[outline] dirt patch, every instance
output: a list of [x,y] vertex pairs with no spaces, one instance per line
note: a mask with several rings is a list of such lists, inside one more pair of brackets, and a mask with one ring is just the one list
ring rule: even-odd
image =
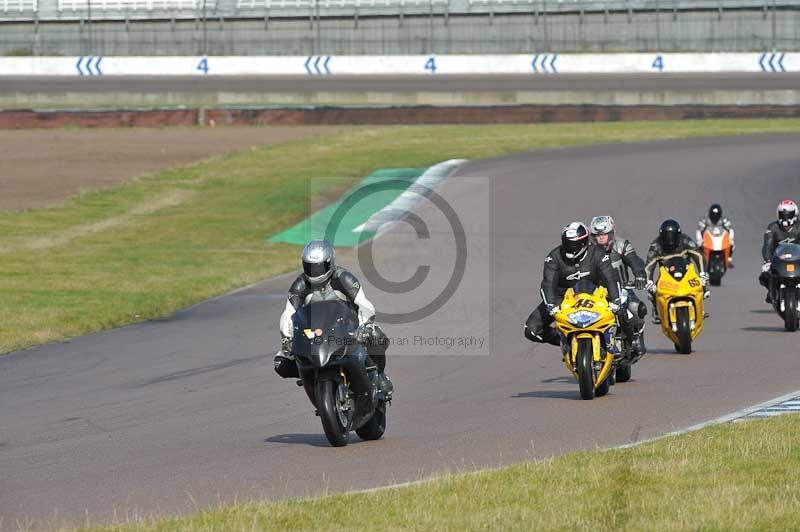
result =
[[345,107],[282,108],[248,109],[206,109],[204,119],[206,124],[212,120],[218,125],[310,125],[333,124],[387,125],[443,124],[510,124],[658,120],[669,120],[727,118],[794,118],[800,116],[800,106],[793,105],[556,105],[524,105],[469,106]]
[[520,105],[454,106],[441,107],[428,105],[351,107],[343,106],[236,108],[137,110],[0,110],[0,129],[84,127],[90,128],[186,126],[198,124],[222,126],[257,126],[264,127],[287,126],[353,125],[476,124],[498,124],[645,120],[668,120],[726,118],[795,118],[800,116],[800,106],[760,104],[748,105],[599,105],[594,104],[576,105],[524,104]]
[[264,127],[184,128],[162,129],[24,130],[0,131],[0,210],[14,210],[51,205],[75,195],[83,190],[110,186],[139,175],[197,161],[232,150],[331,133],[347,129],[340,126],[316,126],[312,127]]

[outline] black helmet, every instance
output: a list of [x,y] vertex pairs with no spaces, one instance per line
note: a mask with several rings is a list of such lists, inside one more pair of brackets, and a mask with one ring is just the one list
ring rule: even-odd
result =
[[708,217],[709,221],[714,225],[718,224],[722,217],[722,206],[716,203],[709,206]]
[[682,239],[682,231],[679,223],[673,219],[667,219],[661,223],[659,231],[658,239],[663,251],[670,253],[676,251]]
[[576,263],[583,259],[589,245],[589,230],[582,222],[573,222],[563,228],[561,236],[561,252],[565,258]]

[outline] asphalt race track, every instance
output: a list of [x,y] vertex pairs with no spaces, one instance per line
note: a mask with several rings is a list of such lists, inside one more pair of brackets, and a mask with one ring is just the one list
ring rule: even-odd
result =
[[[170,318],[0,357],[0,513],[7,528],[36,519],[39,523],[96,521],[152,513],[187,512],[223,501],[310,495],[415,480],[440,471],[481,468],[583,448],[602,447],[636,441],[688,426],[800,388],[799,336],[783,332],[781,321],[764,302],[764,292],[757,283],[762,233],[782,197],[797,197],[800,180],[800,135],[657,142],[554,150],[469,163],[438,189],[462,220],[470,254],[462,287],[448,306],[415,324],[385,326],[389,334],[490,336],[482,354],[427,354],[447,349],[395,348],[389,352],[389,372],[397,387],[385,440],[330,448],[303,390],[273,374],[271,355],[278,343],[277,323],[290,277],[282,277],[191,308]],[[720,202],[734,221],[737,239],[736,266],[713,291],[707,307],[711,315],[692,355],[678,355],[652,324],[646,330],[650,353],[634,369],[632,382],[616,385],[607,397],[583,402],[554,347],[533,345],[522,337],[522,323],[538,299],[543,257],[555,246],[561,227],[570,220],[610,212],[643,256],[662,218],[674,215],[691,231],[712,200]],[[376,267],[389,279],[406,279],[419,264],[431,264],[430,281],[434,284],[448,278],[454,261],[446,244],[449,228],[425,203],[417,213],[424,218],[430,214],[430,241],[419,240],[407,224],[398,225],[375,242]],[[366,291],[381,310],[413,302],[369,287]],[[359,272],[353,252],[340,254],[340,262]],[[433,296],[433,288],[414,294],[420,305]]]
[[221,76],[174,76],[143,77],[135,76],[79,77],[47,76],[1,77],[0,94],[27,93],[62,93],[187,92],[196,93],[221,91],[246,93],[271,92],[410,92],[423,91],[446,92],[569,91],[677,91],[681,92],[720,91],[797,90],[800,74],[785,73],[775,74],[756,73],[752,74],[594,74],[590,75],[560,74],[556,76],[540,75],[528,75],[468,76],[464,75],[438,76],[377,76],[370,78],[358,76],[250,76],[233,77]]

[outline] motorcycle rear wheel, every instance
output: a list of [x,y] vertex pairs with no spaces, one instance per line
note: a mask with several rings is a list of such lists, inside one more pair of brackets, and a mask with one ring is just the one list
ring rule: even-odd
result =
[[617,382],[624,383],[629,381],[631,377],[632,369],[630,365],[619,365],[616,369],[616,374],[615,374]]
[[346,446],[348,442],[347,433],[347,427],[342,424],[339,413],[339,406],[337,398],[337,382],[330,380],[317,381],[316,388],[317,409],[322,422],[323,428],[327,439],[332,446],[338,447]]
[[611,380],[612,377],[610,373],[605,379],[595,390],[595,397],[601,397],[607,395],[610,390]]
[[677,330],[678,342],[676,346],[677,351],[682,354],[690,354],[692,351],[691,329],[689,317],[689,311],[687,307],[679,307],[676,312]]
[[798,292],[796,288],[786,288],[784,295],[784,303],[785,307],[784,314],[785,329],[790,332],[795,332],[798,328]]
[[580,339],[578,345],[578,353],[576,359],[576,370],[578,374],[578,378],[581,398],[585,400],[591,400],[595,397],[595,392],[593,374],[593,348],[591,339]]

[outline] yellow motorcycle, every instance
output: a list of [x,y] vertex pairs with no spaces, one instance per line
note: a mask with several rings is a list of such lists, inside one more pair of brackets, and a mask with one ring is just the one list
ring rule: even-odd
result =
[[703,331],[704,321],[704,288],[695,266],[691,259],[685,253],[659,258],[659,277],[655,287],[655,306],[658,313],[663,334],[672,341],[678,353],[687,354],[692,353],[692,341]]
[[578,382],[582,399],[590,400],[607,394],[611,383],[614,361],[613,348],[617,326],[616,317],[607,300],[607,290],[601,286],[596,288],[590,283],[582,281],[574,289],[570,288],[565,294],[558,313],[554,317],[554,324],[560,335],[565,364]]

